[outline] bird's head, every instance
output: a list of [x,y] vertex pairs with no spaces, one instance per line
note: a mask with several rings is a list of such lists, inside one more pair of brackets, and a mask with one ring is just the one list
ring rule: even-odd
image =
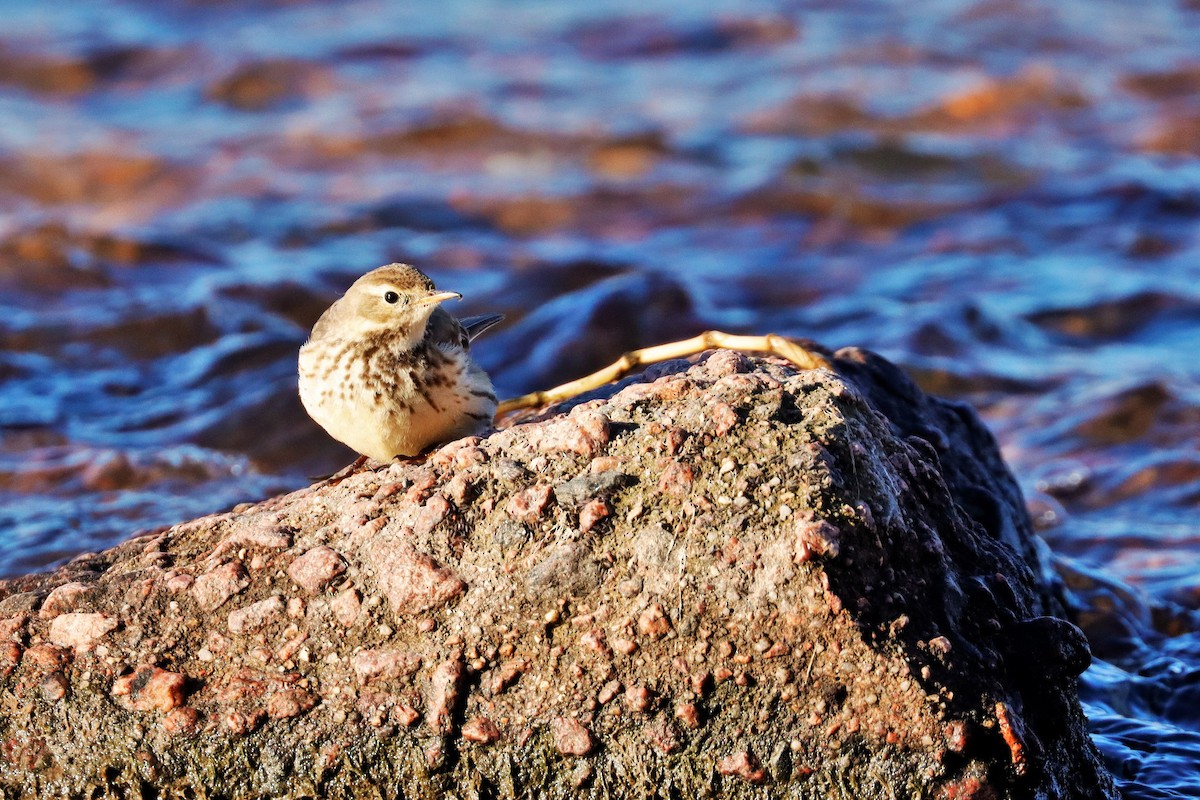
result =
[[457,292],[438,291],[429,277],[412,266],[401,264],[391,264],[371,271],[359,278],[330,310],[335,311],[337,330],[342,336],[362,336],[386,330],[407,337],[411,346],[422,340],[430,316],[443,301],[462,298]]

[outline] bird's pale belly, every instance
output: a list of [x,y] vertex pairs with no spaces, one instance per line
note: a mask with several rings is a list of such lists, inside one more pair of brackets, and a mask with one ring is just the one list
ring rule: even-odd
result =
[[301,401],[309,415],[333,437],[360,453],[379,461],[387,461],[396,456],[415,456],[435,445],[485,430],[490,426],[496,406],[490,382],[482,371],[456,363],[450,371],[454,378],[432,391],[420,392],[405,375],[393,376],[394,382],[383,393],[358,381],[347,381],[339,385],[308,379],[302,358],[300,388]]

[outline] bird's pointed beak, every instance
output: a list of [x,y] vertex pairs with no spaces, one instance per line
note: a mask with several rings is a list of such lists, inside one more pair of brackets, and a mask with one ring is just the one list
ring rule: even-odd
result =
[[447,291],[443,292],[435,292],[414,302],[418,305],[438,304],[451,299],[461,299],[462,295],[456,292]]

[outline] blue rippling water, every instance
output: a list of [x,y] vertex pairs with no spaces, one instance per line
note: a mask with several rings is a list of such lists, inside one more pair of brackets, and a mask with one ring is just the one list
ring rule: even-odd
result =
[[128,535],[296,487],[350,459],[306,419],[295,397],[294,354],[316,316],[358,274],[387,261],[412,261],[467,297],[460,312],[504,311],[507,324],[479,344],[480,358],[506,393],[543,387],[601,365],[631,347],[677,339],[707,328],[793,334],[876,349],[907,367],[928,390],[971,400],[990,423],[1071,588],[1097,658],[1081,685],[1094,733],[1127,798],[1200,797],[1200,569],[1196,519],[1200,479],[1200,8],[1188,2],[767,2],[523,2],[349,3],[85,2],[54,6],[1,0],[0,13],[0,483],[0,573],[14,575],[109,545]]

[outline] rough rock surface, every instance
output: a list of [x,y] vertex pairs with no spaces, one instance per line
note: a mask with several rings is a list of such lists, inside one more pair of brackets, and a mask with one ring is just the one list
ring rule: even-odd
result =
[[1046,587],[1019,493],[987,433],[968,409],[921,395],[897,369],[871,354],[847,349],[829,371],[799,372],[784,364],[725,352],[663,365],[568,410],[480,438],[451,443],[421,463],[401,463],[186,524],[0,587],[0,796],[249,798],[480,797],[798,797],[1091,798],[1116,796],[1085,730],[1073,679],[1089,662],[1087,644]]

